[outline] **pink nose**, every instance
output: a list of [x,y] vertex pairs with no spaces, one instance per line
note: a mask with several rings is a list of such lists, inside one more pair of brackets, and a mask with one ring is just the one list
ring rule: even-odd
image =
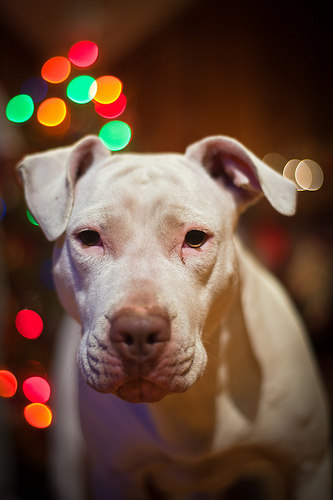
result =
[[112,319],[110,337],[116,348],[120,348],[123,355],[131,357],[154,355],[162,348],[163,348],[170,339],[170,321],[166,314],[140,314],[133,312],[124,311],[123,313],[119,313]]

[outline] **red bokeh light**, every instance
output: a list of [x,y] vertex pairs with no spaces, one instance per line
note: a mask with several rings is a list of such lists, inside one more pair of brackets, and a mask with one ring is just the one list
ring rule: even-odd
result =
[[43,328],[43,322],[41,318],[35,311],[25,309],[20,311],[19,311],[16,317],[15,322],[16,327],[19,333],[23,336],[29,339],[35,339],[41,335]]
[[117,100],[111,103],[107,104],[103,104],[96,102],[95,105],[95,111],[101,116],[108,119],[113,119],[118,117],[122,114],[126,107],[127,101],[126,97],[122,92]]
[[87,41],[81,41],[74,44],[70,49],[68,55],[69,60],[77,67],[85,68],[92,65],[96,60],[98,56],[98,46],[93,42],[85,40]]
[[43,378],[38,376],[34,376],[29,378],[24,381],[22,386],[24,395],[33,403],[45,403],[50,399],[51,389],[49,383]]

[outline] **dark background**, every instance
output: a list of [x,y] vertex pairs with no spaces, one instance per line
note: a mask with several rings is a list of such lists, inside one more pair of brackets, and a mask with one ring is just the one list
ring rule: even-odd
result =
[[[52,245],[46,242],[39,229],[28,222],[21,190],[14,175],[14,166],[23,154],[74,142],[87,133],[97,133],[105,120],[98,119],[91,106],[82,107],[71,104],[71,126],[65,131],[47,131],[37,124],[35,116],[25,125],[13,125],[5,118],[5,107],[9,99],[18,93],[25,79],[38,75],[44,62],[55,55],[67,55],[70,46],[79,40],[90,39],[98,44],[101,55],[89,74],[95,75],[112,74],[122,80],[129,105],[121,118],[132,126],[133,138],[127,149],[140,152],[175,151],[182,152],[188,144],[208,135],[224,134],[236,137],[260,157],[275,151],[288,159],[314,159],[325,172],[324,186],[317,192],[299,192],[297,216],[288,219],[277,214],[263,200],[243,217],[241,231],[248,244],[286,284],[306,322],[331,402],[333,398],[332,365],[333,356],[332,319],[333,262],[332,257],[333,153],[332,130],[333,50],[329,3],[314,0],[269,2],[259,1],[178,0],[64,1],[18,0],[0,2],[0,38],[1,42],[0,85],[0,195],[7,205],[7,212],[0,224],[0,368],[11,369],[21,382],[28,373],[50,371],[55,335],[62,313],[52,286],[50,267]],[[27,403],[20,388],[11,400],[0,399],[0,499],[52,499],[48,480],[49,430],[35,430],[24,421],[23,408]],[[30,341],[20,337],[15,328],[15,316],[21,308],[34,308],[44,319],[44,332],[38,340]],[[65,87],[60,86],[49,91],[61,94]]]

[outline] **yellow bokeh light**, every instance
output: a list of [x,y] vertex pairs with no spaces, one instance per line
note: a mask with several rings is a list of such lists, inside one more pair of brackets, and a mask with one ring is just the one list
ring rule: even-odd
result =
[[118,78],[111,76],[103,76],[95,80],[97,84],[97,91],[94,97],[95,101],[101,104],[109,104],[117,100],[120,95],[122,91],[122,82]]

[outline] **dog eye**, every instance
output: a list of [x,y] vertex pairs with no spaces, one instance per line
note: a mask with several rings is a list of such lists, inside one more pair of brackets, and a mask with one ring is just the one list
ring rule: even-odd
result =
[[100,236],[98,232],[91,230],[84,230],[79,233],[79,237],[83,244],[87,246],[93,246],[97,245],[100,241]]
[[198,230],[191,230],[186,234],[185,239],[185,243],[190,247],[194,248],[198,248],[202,246],[206,241],[207,237],[206,233],[203,232]]

